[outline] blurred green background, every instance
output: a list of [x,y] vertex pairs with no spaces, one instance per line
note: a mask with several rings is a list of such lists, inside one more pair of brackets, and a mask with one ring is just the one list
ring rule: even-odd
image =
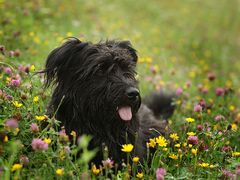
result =
[[[139,64],[138,68],[140,80],[147,83],[141,83],[141,88],[143,93],[153,88],[172,88],[183,87],[188,80],[196,86],[200,84],[206,87],[210,86],[206,80],[208,72],[213,72],[218,79],[215,85],[218,86],[238,87],[239,80],[240,65],[239,61],[240,33],[240,0],[170,0],[153,0],[149,1],[141,0],[123,0],[119,1],[105,0],[60,0],[56,1],[34,0],[30,1],[18,0],[0,0],[0,44],[5,46],[8,51],[19,49],[21,53],[19,57],[11,59],[11,63],[16,63],[35,64],[38,70],[43,68],[44,62],[47,56],[51,50],[62,43],[64,38],[71,36],[75,36],[79,38],[83,41],[91,41],[95,43],[101,40],[112,39],[129,40],[137,50],[139,55]],[[4,61],[4,57],[0,56],[0,61]]]

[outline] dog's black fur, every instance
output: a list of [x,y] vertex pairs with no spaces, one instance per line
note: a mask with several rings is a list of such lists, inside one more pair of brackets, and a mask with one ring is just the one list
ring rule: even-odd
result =
[[[135,145],[133,153],[142,159],[146,158],[146,143],[150,138],[155,137],[160,134],[165,135],[167,125],[166,121],[161,120],[157,120],[157,116],[166,118],[172,114],[174,108],[171,105],[171,96],[160,95],[155,93],[151,100],[147,101],[148,106],[141,103],[141,98],[139,93],[137,80],[135,78],[136,73],[135,69],[138,58],[135,49],[133,49],[129,41],[108,41],[95,44],[87,42],[82,42],[76,38],[72,38],[59,47],[53,50],[49,55],[46,62],[46,67],[44,71],[46,79],[46,87],[54,83],[55,87],[49,107],[50,116],[57,110],[56,115],[56,119],[60,120],[68,135],[73,130],[77,132],[77,135],[90,134],[93,138],[90,144],[90,148],[101,147],[103,143],[108,147],[110,157],[117,163],[119,163],[126,158],[126,154],[121,151],[121,145],[128,143]],[[123,120],[118,110],[122,107],[131,107],[131,111],[132,115],[131,120]],[[93,162],[99,165],[103,158],[103,154],[100,148]],[[129,111],[126,115],[129,116]]]

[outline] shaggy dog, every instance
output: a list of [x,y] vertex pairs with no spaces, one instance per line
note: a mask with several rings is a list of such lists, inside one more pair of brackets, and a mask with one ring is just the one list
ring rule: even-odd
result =
[[65,127],[66,133],[69,134],[72,130],[76,131],[78,136],[85,134],[91,135],[92,139],[88,148],[92,149],[97,147],[99,150],[93,162],[99,165],[103,159],[103,151],[101,147],[103,144],[108,147],[109,157],[117,163],[121,163],[126,158],[126,154],[120,150],[123,144],[130,143],[134,145],[134,149],[133,154],[140,157],[142,159],[146,158],[147,152],[146,142],[151,138],[160,134],[165,135],[166,133],[167,122],[159,119],[165,119],[172,114],[174,108],[171,105],[171,96],[156,93],[149,97],[146,104],[141,103],[141,98],[137,81],[135,78],[136,72],[135,70],[138,58],[135,49],[133,49],[129,41],[108,41],[95,44],[87,42],[82,42],[75,38],[71,38],[61,46],[55,49],[49,54],[44,71],[46,80],[46,88],[53,83],[55,86],[49,106],[50,116],[56,112],[56,119],[61,121],[61,125]]

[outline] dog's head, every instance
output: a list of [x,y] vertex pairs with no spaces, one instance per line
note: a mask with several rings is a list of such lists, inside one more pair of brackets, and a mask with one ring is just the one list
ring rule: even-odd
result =
[[64,102],[71,102],[75,109],[79,113],[90,120],[95,119],[111,121],[111,119],[118,119],[121,123],[130,122],[140,107],[141,100],[135,77],[136,74],[135,69],[138,57],[135,49],[133,49],[129,41],[108,41],[95,44],[83,42],[75,38],[70,39],[61,46],[53,50],[49,55],[46,62],[46,67],[44,71],[46,79],[46,87],[53,83],[56,87],[53,95],[56,102],[51,102],[57,107],[56,103],[60,103],[60,99],[65,96]]

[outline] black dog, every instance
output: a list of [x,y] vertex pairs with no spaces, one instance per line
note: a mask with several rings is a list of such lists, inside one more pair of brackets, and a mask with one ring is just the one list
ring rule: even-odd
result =
[[[72,38],[51,52],[46,61],[46,67],[44,71],[46,79],[46,87],[53,83],[55,87],[49,107],[50,112],[55,112],[57,109],[56,119],[60,120],[68,135],[73,130],[77,132],[77,135],[90,134],[93,138],[90,144],[90,148],[101,147],[104,143],[108,148],[110,157],[117,163],[126,158],[126,154],[121,151],[121,145],[128,143],[134,144],[134,154],[138,156],[143,160],[146,156],[146,143],[150,138],[158,136],[158,132],[164,136],[166,132],[167,121],[157,120],[156,116],[166,118],[172,114],[174,108],[171,105],[171,96],[166,96],[162,94],[154,94],[149,100],[147,105],[141,104],[141,99],[137,84],[135,68],[138,58],[136,52],[128,41],[107,41],[103,43],[94,44],[86,42],[82,42],[76,38]],[[103,154],[100,149],[93,162],[99,165],[103,158]],[[149,106],[152,110],[147,107]]]

